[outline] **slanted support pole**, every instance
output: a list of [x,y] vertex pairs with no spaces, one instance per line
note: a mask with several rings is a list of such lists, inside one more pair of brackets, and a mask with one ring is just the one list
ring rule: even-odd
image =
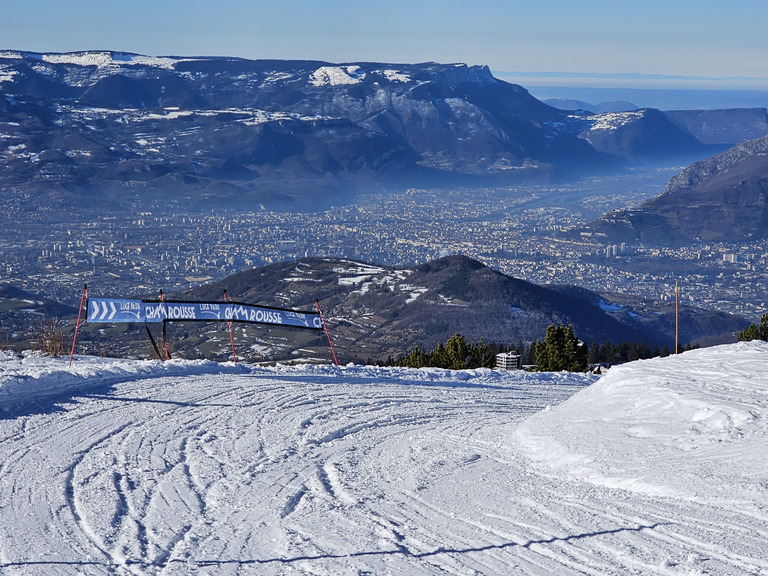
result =
[[[152,334],[148,325],[145,320],[144,326],[152,346],[156,353],[158,358],[161,362],[167,360],[167,346],[166,349],[166,356],[165,360],[161,353],[159,348]],[[165,321],[163,321],[163,339],[165,342]],[[161,301],[163,301],[163,294],[161,289],[160,294]]]
[[[230,337],[231,345],[233,356],[233,362],[236,363],[237,361],[234,343],[233,338],[232,323],[231,319],[228,323]],[[225,302],[228,303],[229,301],[228,295],[226,289],[223,289],[223,293]]]
[[[166,335],[166,324],[167,324],[166,320],[163,320],[162,327],[162,331],[163,343],[165,354],[165,359],[168,360],[171,358],[169,353]],[[164,295],[162,289],[160,289],[159,292],[160,299],[163,304],[165,303]],[[167,317],[167,310],[166,312],[166,319]]]
[[69,367],[71,367],[80,324],[81,322],[82,312],[83,306],[87,298],[87,283],[83,289],[78,315],[77,323],[76,324],[72,347],[69,362]]
[[160,361],[164,361],[164,359],[150,330],[148,325],[145,322],[145,328],[148,335],[150,341]]
[[335,352],[327,327],[322,311],[319,304],[319,300],[316,299],[316,308],[320,316],[322,322],[323,328],[327,337],[332,353],[335,364],[337,367],[339,364]]

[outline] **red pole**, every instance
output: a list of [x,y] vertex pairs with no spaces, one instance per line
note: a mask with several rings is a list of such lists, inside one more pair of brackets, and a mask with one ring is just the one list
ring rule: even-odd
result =
[[337,367],[339,365],[329,333],[324,318],[322,311],[319,304],[319,300],[316,299],[316,309],[320,315],[323,326],[323,328],[328,339],[329,344],[333,355],[334,361]]
[[[232,321],[229,321],[228,324],[229,328],[230,338],[233,355],[233,360],[235,364],[237,362],[234,344],[233,340],[232,325]],[[228,294],[225,288],[223,291],[225,302],[229,303]]]
[[73,359],[78,332],[81,318],[83,305],[87,296],[87,283],[83,289],[79,310],[77,322],[73,339],[73,343],[71,351],[69,363],[69,367],[71,367]]

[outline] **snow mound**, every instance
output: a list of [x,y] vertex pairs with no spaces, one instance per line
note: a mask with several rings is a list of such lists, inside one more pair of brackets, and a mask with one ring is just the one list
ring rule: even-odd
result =
[[18,405],[35,403],[44,397],[57,396],[110,384],[119,381],[156,377],[232,373],[241,373],[247,368],[243,365],[237,366],[231,363],[219,363],[202,360],[173,360],[166,362],[110,359],[78,356],[70,367],[68,357],[50,358],[31,353],[21,357],[5,352],[0,352],[0,414],[12,412]]
[[768,498],[768,373],[764,369],[768,354],[768,342],[748,342],[690,351],[676,356],[635,362],[612,368],[602,379],[555,408],[532,416],[516,429],[515,437],[529,457],[550,474],[564,474],[609,488],[620,488],[657,496],[667,496],[714,503],[724,500],[741,502],[757,506]]
[[366,382],[380,380],[402,380],[423,385],[478,387],[502,385],[506,382],[574,386],[584,384],[584,375],[561,373],[533,374],[521,372],[511,373],[485,369],[455,371],[438,369],[382,368],[375,366],[350,365],[339,367],[327,364],[312,364],[263,366],[240,363],[177,359],[167,361],[102,358],[76,355],[70,367],[68,356],[52,358],[29,352],[21,357],[0,350],[0,415],[12,413],[20,406],[34,404],[45,398],[79,393],[120,382],[178,377],[233,375],[262,377],[293,376],[337,379],[341,382]]

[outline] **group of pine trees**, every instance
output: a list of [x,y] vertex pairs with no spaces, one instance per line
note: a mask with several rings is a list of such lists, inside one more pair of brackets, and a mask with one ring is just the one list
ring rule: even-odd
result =
[[[594,341],[590,344],[588,355],[588,362],[590,365],[601,364],[619,364],[640,359],[646,359],[654,357],[665,357],[671,354],[669,347],[665,345],[661,348],[656,344],[652,349],[644,343],[637,343],[630,341],[614,344],[607,340],[601,345]],[[689,344],[683,349],[687,350],[696,347]]]
[[[578,339],[571,326],[553,325],[548,326],[544,340],[525,345],[521,340],[515,349],[503,344],[493,343],[486,344],[482,339],[476,343],[468,343],[464,337],[458,333],[448,339],[445,344],[440,343],[431,351],[423,350],[417,346],[408,354],[395,359],[390,356],[382,365],[418,368],[433,367],[458,370],[484,367],[491,368],[495,367],[497,355],[512,349],[522,356],[522,364],[534,367],[538,371],[586,371],[588,367],[603,364],[618,364],[629,361],[669,355],[669,350],[665,345],[661,350],[657,345],[652,349],[644,343],[626,342],[615,344],[608,341],[600,345],[594,340],[590,346]],[[766,320],[766,333],[768,333],[768,314]]]
[[496,360],[496,355],[507,350],[507,347],[496,343],[485,344],[482,339],[477,343],[467,343],[463,335],[457,333],[448,339],[445,344],[440,343],[432,350],[428,352],[416,346],[409,354],[395,359],[389,357],[384,365],[416,368],[433,367],[457,370],[485,367],[494,368]]
[[744,341],[759,340],[768,341],[768,314],[764,314],[761,318],[760,325],[752,323],[737,334],[738,341]]

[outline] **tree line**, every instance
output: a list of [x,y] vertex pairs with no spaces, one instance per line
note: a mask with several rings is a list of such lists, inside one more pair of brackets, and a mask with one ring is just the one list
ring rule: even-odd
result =
[[[544,340],[526,344],[519,340],[516,347],[498,343],[467,342],[464,336],[458,333],[429,351],[416,347],[408,354],[395,358],[389,356],[385,361],[375,362],[380,365],[417,368],[432,367],[458,370],[484,367],[495,368],[497,354],[513,351],[521,355],[522,364],[533,367],[536,371],[586,371],[590,366],[619,364],[640,359],[669,355],[671,350],[666,346],[659,348],[658,343],[652,348],[645,344],[628,341],[616,344],[608,340],[601,345],[594,341],[588,346],[575,335],[572,326],[552,325],[547,328]],[[768,315],[766,315],[766,332],[768,335]],[[693,348],[689,343],[685,350]]]
[[744,341],[759,340],[768,341],[768,313],[762,315],[759,325],[752,323],[737,334],[738,341]]
[[509,350],[508,346],[496,343],[485,344],[482,338],[479,342],[468,343],[463,335],[457,333],[448,339],[445,344],[440,343],[430,351],[423,350],[417,346],[408,354],[395,359],[390,356],[382,364],[386,366],[395,366],[417,368],[432,367],[457,370],[486,367],[493,368],[496,362],[496,355]]

